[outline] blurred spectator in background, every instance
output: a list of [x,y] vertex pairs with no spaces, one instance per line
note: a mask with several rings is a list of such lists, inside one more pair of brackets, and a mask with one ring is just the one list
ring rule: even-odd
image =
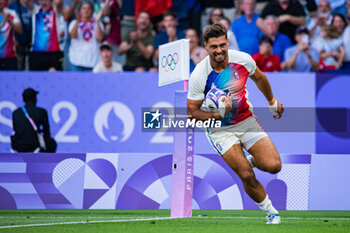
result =
[[346,17],[348,22],[350,22],[350,0],[347,0],[346,7]]
[[[277,17],[280,24],[279,27],[279,32],[284,34],[288,36],[293,43],[295,43],[295,32],[297,27],[306,24],[305,13],[299,1],[291,0],[274,0],[268,4],[264,9],[261,16],[264,18],[269,15],[273,15]],[[259,26],[264,32],[263,22],[259,20]]]
[[[336,14],[338,13],[343,15],[344,17],[346,14],[346,1],[348,0],[328,0],[331,6],[332,10],[332,14]],[[321,0],[316,0],[317,3],[321,2],[319,1]]]
[[158,52],[159,45],[165,44],[179,39],[185,38],[185,32],[181,30],[177,30],[177,21],[176,16],[173,12],[169,11],[165,11],[163,14],[163,21],[162,19],[163,30],[159,33],[156,36],[154,42],[155,56],[155,60],[158,61],[158,56],[159,50]]
[[342,69],[346,69],[349,70],[350,68],[350,27],[344,16],[341,14],[335,14],[332,19],[331,24],[336,27],[337,31],[341,36],[343,41],[343,44],[345,52],[345,57]]
[[289,37],[281,33],[279,33],[279,25],[278,20],[275,16],[271,15],[270,15],[265,18],[264,23],[265,33],[273,42],[273,54],[275,54],[279,56],[281,62],[285,61],[284,60],[284,54],[287,48],[291,47],[292,45],[291,41],[290,41]]
[[17,64],[18,70],[24,70],[28,68],[27,63],[28,54],[29,54],[31,46],[32,34],[32,13],[37,10],[33,9],[39,6],[32,0],[16,0],[9,4],[8,8],[12,10],[16,11],[19,19],[22,26],[22,33],[15,33],[16,45],[16,50]]
[[69,70],[71,67],[69,59],[69,50],[71,43],[70,33],[68,29],[70,24],[72,20],[76,19],[76,15],[79,15],[79,13],[83,3],[90,2],[93,6],[93,15],[98,13],[97,12],[99,11],[101,4],[101,0],[63,0],[63,12],[64,20],[66,21],[67,25],[66,34],[66,38],[64,52],[64,66],[65,70]]
[[[219,15],[224,15],[229,18],[231,22],[236,18],[236,11],[235,4],[235,0],[201,0],[202,5],[203,9],[202,12],[201,25],[203,30],[209,23],[210,25],[217,22],[214,22],[210,23],[212,16],[213,13],[215,8],[221,8],[221,14]],[[239,5],[239,1],[241,1],[242,0],[237,0]]]
[[336,28],[332,25],[325,25],[321,27],[321,37],[317,39],[314,44],[315,48],[319,51],[320,55],[320,62],[319,66],[321,71],[332,70],[339,69],[342,65],[343,60],[345,56],[345,53],[342,39]]
[[94,73],[105,72],[114,72],[123,71],[122,65],[112,60],[113,54],[113,50],[111,46],[107,43],[103,43],[100,47],[100,56],[102,59],[102,61],[95,66],[93,70]]
[[228,48],[230,49],[239,50],[239,47],[235,36],[233,32],[232,33],[231,25],[231,21],[225,16],[224,15],[220,21],[220,22],[227,30],[227,35],[229,42]]
[[137,18],[136,22],[137,30],[132,32],[124,38],[118,50],[118,54],[122,54],[126,53],[126,63],[124,67],[124,71],[153,71],[153,67],[152,58],[154,51],[154,46],[153,48],[154,40],[154,36],[152,33],[152,27],[150,19],[150,14],[147,12],[140,12]]
[[62,62],[63,54],[60,50],[59,43],[59,16],[55,10],[53,0],[40,0],[39,3],[40,7],[33,13],[32,20],[33,20],[32,29],[33,37],[31,53],[29,55],[29,69],[32,70],[43,70],[41,71],[52,69],[58,70],[62,70]]
[[102,23],[100,23],[100,19],[102,15],[102,10],[97,14],[95,20],[93,17],[93,6],[90,2],[85,2],[82,6],[78,15],[77,13],[76,19],[71,22],[69,26],[69,31],[71,39],[71,44],[69,49],[70,71],[92,71],[93,67],[98,63],[99,59],[98,53],[99,49],[100,42],[102,41],[104,36]]
[[306,25],[308,25],[311,19],[311,18],[316,17],[317,6],[315,2],[315,0],[298,0],[299,2],[302,6],[305,13],[306,21]]
[[105,39],[112,47],[113,51],[113,60],[119,63],[124,64],[125,62],[125,56],[118,56],[117,53],[119,47],[121,43],[121,23],[120,8],[121,0],[105,0],[103,10],[103,16],[108,16],[109,18],[109,32]]
[[290,71],[303,72],[318,71],[320,56],[319,52],[315,49],[309,45],[309,30],[304,26],[300,26],[296,31],[295,35],[295,39],[297,42],[297,44],[289,48],[285,52],[285,62],[281,65],[283,70],[285,68]]
[[11,147],[15,150],[19,152],[55,152],[57,145],[55,141],[51,136],[49,124],[48,115],[46,110],[42,108],[36,107],[37,101],[37,94],[40,93],[30,88],[24,90],[22,95],[25,106],[17,109],[13,112],[12,117],[13,126],[14,134],[11,138]]
[[17,60],[15,54],[15,50],[14,31],[20,34],[22,31],[20,20],[14,10],[11,10],[5,7],[6,0],[0,0],[0,70],[17,70]]
[[235,20],[232,25],[232,30],[237,40],[240,51],[248,53],[251,55],[257,53],[259,50],[259,38],[263,35],[261,31],[257,25],[257,21],[259,17],[259,15],[255,13],[255,0],[243,0],[241,7],[244,13],[243,15]]
[[328,1],[329,0],[320,0],[318,4],[317,9],[316,17],[311,19],[309,24],[307,26],[310,31],[310,38],[311,44],[313,44],[316,38],[320,37],[320,33],[321,29],[322,26],[331,24],[332,19],[332,15],[331,14],[332,10]]
[[281,71],[281,67],[280,60],[279,56],[273,54],[273,41],[267,36],[262,36],[259,41],[259,53],[254,54],[252,57],[256,63],[256,65],[262,70],[260,71],[266,72]]
[[192,29],[187,29],[186,32],[186,39],[189,39],[190,41],[190,72],[192,72],[197,64],[205,58],[208,54],[206,50],[201,46],[200,47],[200,42],[199,37],[196,30]]
[[211,12],[210,13],[208,21],[208,25],[210,25],[214,24],[219,23],[222,18],[223,16],[224,18],[224,13],[222,9],[220,8],[213,8]]

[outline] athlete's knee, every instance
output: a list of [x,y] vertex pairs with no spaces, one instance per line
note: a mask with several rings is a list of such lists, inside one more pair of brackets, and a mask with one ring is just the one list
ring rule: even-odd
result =
[[269,173],[274,174],[278,173],[281,169],[281,162],[280,160],[276,160],[276,161],[270,163],[267,170],[268,170]]
[[242,181],[245,185],[254,186],[258,183],[257,182],[254,172],[251,170],[245,170],[241,172],[240,175]]

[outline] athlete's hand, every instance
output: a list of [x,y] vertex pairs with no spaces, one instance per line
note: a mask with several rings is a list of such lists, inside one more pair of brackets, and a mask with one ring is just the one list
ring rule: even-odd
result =
[[284,110],[283,104],[279,102],[275,99],[274,103],[271,105],[270,103],[269,107],[270,111],[274,118],[274,119],[278,119],[281,118],[282,114],[283,114]]

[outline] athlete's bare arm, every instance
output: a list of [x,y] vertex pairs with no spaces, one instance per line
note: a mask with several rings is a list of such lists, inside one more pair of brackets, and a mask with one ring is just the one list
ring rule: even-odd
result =
[[[191,119],[195,119],[204,121],[210,119],[214,118],[216,119],[220,119],[223,117],[221,117],[219,112],[209,112],[203,111],[200,109],[202,105],[204,100],[195,100],[187,99],[187,112]],[[232,106],[232,101],[228,94],[226,99],[227,99],[226,103],[225,104],[225,115],[231,110]]]
[[[273,105],[275,103],[276,99],[274,98],[270,84],[265,74],[257,67],[256,68],[255,73],[251,76],[250,77],[256,84],[259,90],[263,93],[269,104],[269,105]],[[283,105],[279,102],[277,102],[277,115],[273,117],[276,119],[279,119],[282,115],[284,111]]]

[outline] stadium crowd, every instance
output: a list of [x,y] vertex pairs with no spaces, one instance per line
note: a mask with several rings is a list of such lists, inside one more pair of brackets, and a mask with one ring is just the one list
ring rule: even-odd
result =
[[0,70],[44,70],[55,71],[59,70],[104,72],[109,71],[157,71],[159,45],[184,38],[190,39],[190,63],[191,71],[207,54],[200,35],[208,24],[221,23],[226,27],[230,48],[246,52],[252,55],[257,64],[263,71],[334,72],[343,72],[350,71],[350,6],[350,0],[214,0],[98,0],[0,0]]

